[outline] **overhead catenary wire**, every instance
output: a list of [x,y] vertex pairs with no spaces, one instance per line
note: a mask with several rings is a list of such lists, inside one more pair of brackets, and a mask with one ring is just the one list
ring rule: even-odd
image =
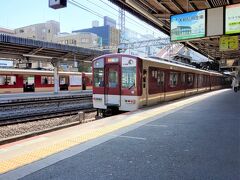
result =
[[116,14],[114,14],[110,11],[106,9],[91,1],[89,0],[85,0],[92,4],[100,8],[105,11],[110,13],[115,16],[118,17],[118,15]]
[[[103,19],[104,17],[105,16],[95,11],[80,3],[74,0],[68,0],[69,3],[88,12],[98,17]],[[132,22],[139,27],[147,29],[156,34],[156,29],[155,31],[151,29],[150,28],[143,25],[141,25],[135,20],[128,16],[126,16],[127,19],[126,20],[131,23]],[[99,8],[100,8],[106,12],[107,12],[115,16],[117,16],[117,15],[111,12],[105,8],[104,8],[99,5],[95,3],[90,0],[85,0],[92,4],[98,7]],[[106,5],[112,9],[117,12],[119,12],[118,9],[115,8],[102,0],[98,0],[101,2]],[[162,33],[160,32],[161,31],[157,32],[157,35],[158,34]]]
[[[87,6],[80,3],[74,0],[68,0],[69,3],[88,12],[98,17],[103,18],[105,17],[101,14],[93,10],[88,8]],[[149,29],[149,28],[139,24],[138,22],[133,19],[128,17],[130,19],[136,23],[136,25],[137,25],[142,28],[148,29],[154,33],[156,32],[152,31],[152,29]],[[107,11],[111,13],[112,15],[113,13],[108,10],[105,9],[107,8],[102,8],[101,6],[96,4],[96,3],[91,2],[90,0],[85,0],[96,6],[99,8],[104,9],[102,10]],[[113,9],[118,12],[118,10],[109,5],[105,2],[101,0],[99,0]],[[94,49],[96,48],[95,46]]]
[[[69,3],[82,9],[94,15],[103,19],[104,17],[104,15],[100,14],[97,12],[92,10],[78,2],[74,0],[68,0]],[[141,25],[135,20],[128,16],[125,17],[129,18],[126,20],[130,23],[134,22],[135,25],[142,28],[147,29],[152,32],[157,34],[161,32],[160,31],[158,32],[154,31],[151,29],[143,25]],[[117,12],[118,12],[118,10],[111,6],[107,3],[101,0],[99,0],[103,3]],[[107,10],[106,9],[101,7],[95,3],[91,2],[92,1],[86,0],[89,2],[100,8],[105,10],[105,11],[109,12],[111,11]],[[112,13],[110,14],[113,14],[114,16],[118,16]],[[133,22],[128,21],[130,20]]]
[[[135,22],[133,23],[139,27],[143,27],[153,32],[154,33],[160,33],[160,31],[158,32],[159,31],[154,31],[148,27],[143,25],[140,25],[139,22],[138,22],[130,17],[126,15],[126,19],[127,18],[133,22]],[[102,0],[100,0],[100,1],[112,9],[118,12],[119,11],[107,3]],[[131,21],[126,20],[129,22]]]
[[86,11],[92,14],[101,18],[104,18],[104,16],[90,9],[85,6],[74,0],[68,0],[69,3],[73,5]]

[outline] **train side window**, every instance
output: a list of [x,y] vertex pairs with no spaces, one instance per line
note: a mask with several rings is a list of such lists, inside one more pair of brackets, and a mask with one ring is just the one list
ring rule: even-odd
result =
[[184,73],[182,73],[181,78],[181,83],[184,84],[185,84],[185,81],[186,77]]
[[0,85],[15,85],[16,83],[16,76],[0,75]]
[[[143,88],[146,88],[146,82],[147,70],[145,68],[143,71]],[[150,72],[150,71],[149,70],[149,72]]]
[[192,86],[193,84],[194,79],[193,78],[193,74],[188,74],[187,77],[187,84],[188,86]]
[[159,70],[158,73],[157,82],[158,86],[163,86],[164,82],[164,72]]
[[41,76],[41,84],[54,84],[54,77],[52,76]]
[[155,72],[156,71],[152,70],[152,78],[154,78],[155,74]]
[[103,68],[94,68],[94,86],[97,87],[103,87],[104,85],[104,77]]
[[178,73],[172,72],[170,74],[170,87],[176,87],[178,83]]
[[199,75],[199,80],[198,85],[201,86],[203,85],[203,75]]

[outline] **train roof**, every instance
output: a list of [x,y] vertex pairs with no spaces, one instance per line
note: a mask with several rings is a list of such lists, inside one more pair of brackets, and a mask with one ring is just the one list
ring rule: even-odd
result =
[[218,73],[220,72],[210,71],[199,69],[191,65],[188,65],[184,63],[179,62],[175,62],[160,58],[146,57],[145,58],[139,57],[140,58],[144,60],[146,60],[150,61],[164,64],[178,67],[187,69],[196,71],[200,72],[213,74],[221,76],[224,74]]
[[[39,75],[53,75],[54,73],[54,71],[39,70],[31,69],[18,69],[10,68],[12,69],[8,68],[0,68],[0,74],[25,74],[32,75],[30,74]],[[59,71],[59,74],[62,75],[81,75],[82,73],[83,72],[67,72]],[[93,74],[91,73],[83,73],[88,75]]]
[[138,58],[140,59],[149,61],[153,62],[160,63],[171,66],[174,66],[187,69],[189,70],[196,71],[204,73],[212,74],[222,76],[224,75],[220,73],[219,72],[206,70],[199,69],[194,66],[190,65],[180,62],[164,59],[156,57],[144,57],[136,56],[120,53],[114,53],[112,54],[106,54],[98,57],[93,60],[93,61],[100,58],[116,56],[125,56],[134,58]]

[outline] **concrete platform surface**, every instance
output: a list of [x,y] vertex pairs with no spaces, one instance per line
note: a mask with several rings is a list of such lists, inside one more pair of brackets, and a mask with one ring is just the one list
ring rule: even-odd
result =
[[99,120],[91,123],[69,128],[6,145],[0,147],[0,179],[105,179],[192,179],[211,179],[222,180],[228,179],[236,180],[240,178],[240,93],[235,93],[231,90],[220,90],[177,101],[169,104],[156,106],[120,115]]

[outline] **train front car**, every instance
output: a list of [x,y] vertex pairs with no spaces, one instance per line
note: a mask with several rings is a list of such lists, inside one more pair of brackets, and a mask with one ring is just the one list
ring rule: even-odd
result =
[[97,108],[100,113],[104,116],[105,114],[112,113],[119,110],[122,111],[132,111],[138,109],[139,102],[139,98],[141,94],[141,73],[142,69],[141,62],[142,60],[136,57],[127,55],[119,54],[108,55],[102,56],[93,60],[93,104],[94,108]]

